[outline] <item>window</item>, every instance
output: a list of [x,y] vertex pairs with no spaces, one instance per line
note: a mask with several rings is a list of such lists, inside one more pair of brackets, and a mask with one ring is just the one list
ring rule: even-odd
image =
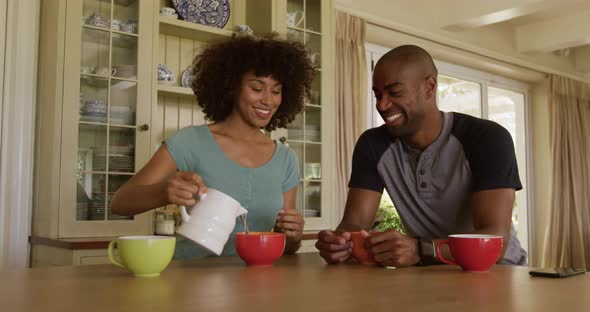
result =
[[[526,122],[527,84],[472,69],[435,60],[436,65],[439,71],[437,102],[440,110],[458,112],[495,121],[508,130],[512,137],[514,143],[520,178],[523,186],[522,190],[517,192],[512,220],[523,248],[529,252],[528,235],[528,195],[527,178],[528,166],[527,155],[528,143]],[[371,90],[372,78],[369,73],[368,115],[368,127],[376,127],[382,125],[383,121],[377,111],[374,95]],[[367,63],[370,67],[368,72],[371,73],[373,66],[388,49],[367,43]],[[385,191],[386,201],[390,200]]]
[[445,111],[449,111],[462,112],[462,113],[481,118],[482,115],[480,102],[481,96],[481,85],[478,83],[468,81],[445,75],[439,74],[438,79],[438,85],[437,102],[440,110]]

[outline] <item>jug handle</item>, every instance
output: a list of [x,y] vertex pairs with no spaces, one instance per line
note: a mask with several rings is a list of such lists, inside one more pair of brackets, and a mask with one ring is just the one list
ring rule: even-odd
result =
[[[189,214],[187,213],[186,206],[182,205],[178,207],[179,208],[182,220],[186,223],[187,222],[189,222],[190,218]],[[205,193],[200,196],[199,200],[203,200],[206,196],[206,193]]]
[[190,218],[188,214],[185,206],[183,205],[181,206],[179,206],[179,208],[182,220],[186,223],[187,222],[189,222]]

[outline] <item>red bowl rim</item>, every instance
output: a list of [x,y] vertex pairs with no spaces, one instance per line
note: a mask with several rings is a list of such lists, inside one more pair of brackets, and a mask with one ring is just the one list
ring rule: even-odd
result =
[[271,232],[248,232],[248,234],[247,234],[244,232],[237,232],[236,235],[245,236],[285,236],[285,233]]
[[453,234],[447,236],[450,238],[469,239],[496,239],[503,238],[502,236],[485,234]]

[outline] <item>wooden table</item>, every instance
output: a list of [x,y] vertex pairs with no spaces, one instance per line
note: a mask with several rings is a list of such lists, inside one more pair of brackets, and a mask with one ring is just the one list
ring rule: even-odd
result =
[[0,272],[0,311],[12,312],[19,311],[100,311],[104,312],[125,311],[307,311],[394,311],[398,312],[421,311],[530,311],[539,312],[548,311],[569,312],[590,310],[590,274],[562,279],[535,278],[528,276],[528,267],[496,266],[489,273],[465,273],[456,267],[445,265],[391,269],[350,264],[338,265],[326,265],[316,253],[284,257],[271,268],[246,267],[239,258],[212,258],[194,261],[175,261],[157,278],[137,278],[120,268],[109,265],[43,268]]

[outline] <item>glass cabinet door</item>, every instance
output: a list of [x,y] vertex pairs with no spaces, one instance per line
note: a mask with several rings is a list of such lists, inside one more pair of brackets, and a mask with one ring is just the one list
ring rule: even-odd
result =
[[[139,92],[140,36],[140,0],[85,0],[69,2],[68,17],[73,29],[68,29],[66,35],[66,64],[66,83],[76,75],[80,87],[64,92],[75,97],[75,103],[64,103],[64,145],[76,145],[78,160],[68,163],[68,158],[61,163],[67,167],[73,166],[72,171],[63,171],[65,184],[64,188],[70,189],[65,198],[71,198],[70,194],[75,193],[75,213],[68,211],[75,218],[68,216],[65,222],[76,226],[67,226],[75,236],[85,236],[130,233],[138,232],[138,217],[118,216],[111,211],[111,202],[113,195],[134,173],[136,169],[137,133]],[[71,135],[77,135],[77,142],[67,142]],[[75,182],[66,177],[75,171]],[[66,105],[76,106],[76,109],[68,110]],[[65,201],[64,206],[72,205]],[[76,73],[70,68],[76,67]],[[70,184],[75,184],[74,190]]]
[[137,103],[137,73],[138,39],[137,31],[138,15],[138,1],[106,0],[84,0],[83,7],[80,76],[80,114],[78,130],[78,187],[76,207],[76,220],[83,221],[127,220],[132,218],[113,214],[111,210],[111,198],[114,193],[135,171],[134,153],[135,149],[135,114]]
[[304,109],[287,128],[286,135],[286,141],[291,149],[295,150],[300,162],[301,179],[298,190],[297,208],[306,219],[306,228],[311,229],[308,225],[313,226],[314,220],[326,219],[326,207],[322,207],[322,189],[323,185],[322,172],[322,116],[323,112],[321,94],[322,66],[321,62],[322,44],[322,31],[321,26],[322,0],[287,0],[286,9],[286,33],[288,39],[298,41],[304,44],[308,50],[308,55],[312,63],[316,68],[316,73],[311,92],[311,97],[306,103]]

